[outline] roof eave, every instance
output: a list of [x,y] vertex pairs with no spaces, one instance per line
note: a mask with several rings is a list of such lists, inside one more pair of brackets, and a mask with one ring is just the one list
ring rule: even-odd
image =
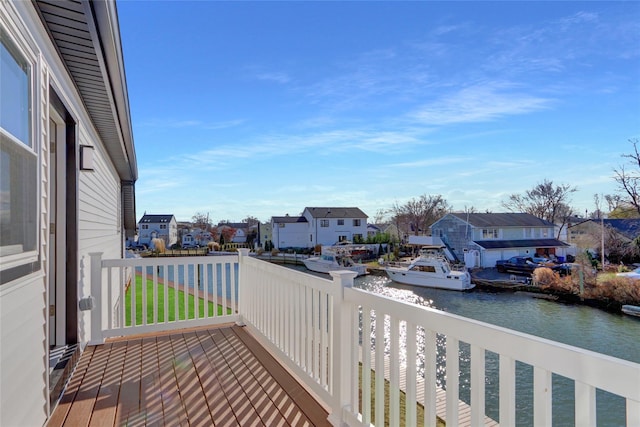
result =
[[[129,181],[136,181],[138,176],[136,155],[134,146],[125,70],[118,20],[117,10],[115,1],[85,1],[83,3],[95,50],[101,67],[111,106],[113,117],[119,137],[119,141],[106,140],[107,149],[111,155],[112,150],[122,150],[127,165],[117,165],[121,179]],[[111,156],[113,161],[117,160],[117,156]],[[124,173],[124,168],[128,168],[128,173]]]

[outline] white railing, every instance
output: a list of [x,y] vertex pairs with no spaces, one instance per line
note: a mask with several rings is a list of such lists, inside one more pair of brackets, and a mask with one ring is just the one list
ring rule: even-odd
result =
[[167,257],[102,260],[100,253],[92,253],[91,258],[91,292],[95,302],[92,312],[92,345],[102,342],[109,337],[175,329],[203,325],[217,324],[237,321],[239,317],[237,310],[238,256]]
[[[596,426],[596,391],[601,390],[621,397],[624,401],[623,418],[628,426],[640,425],[640,364],[625,361],[352,288],[355,273],[348,271],[332,272],[333,281],[247,257],[246,249],[238,257],[161,258],[126,260],[102,260],[94,255],[92,269],[92,294],[111,303],[97,304],[92,315],[92,332],[101,337],[232,321],[246,324],[262,344],[276,355],[331,408],[330,422],[335,425],[371,425],[374,416],[378,426],[385,415],[384,399],[389,400],[387,417],[390,425],[399,425],[401,416],[407,425],[417,425],[416,407],[424,407],[424,425],[435,425],[436,415],[446,419],[447,426],[496,424],[484,414],[489,399],[498,399],[499,412],[494,418],[504,426],[514,425],[523,408],[516,405],[516,388],[523,363],[532,368],[529,394],[533,396],[530,418],[534,425],[552,425],[553,402],[557,399],[554,381],[560,375],[572,383],[574,425]],[[190,320],[176,311],[172,321],[167,310],[166,291],[146,292],[140,297],[154,310],[138,323],[129,325],[121,307],[134,313],[129,302],[137,298],[124,298],[127,268],[143,283],[148,282],[151,289],[159,288],[167,280],[184,292],[192,292],[185,279],[166,277],[188,270],[200,273],[201,283],[217,284],[216,291],[203,286],[198,296],[223,305],[222,312],[196,313]],[[460,415],[461,397],[468,401],[469,418]],[[486,384],[495,381],[498,385],[497,396],[489,396]],[[401,414],[401,396],[405,396],[405,412]],[[103,275],[107,277],[105,285],[101,283]]]

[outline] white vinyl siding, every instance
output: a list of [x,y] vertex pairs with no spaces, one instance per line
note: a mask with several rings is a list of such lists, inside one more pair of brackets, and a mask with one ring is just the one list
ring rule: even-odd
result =
[[0,269],[2,273],[1,286],[39,269],[38,262],[38,237],[39,225],[38,210],[39,144],[35,141],[34,116],[41,110],[34,107],[41,97],[36,97],[33,89],[37,70],[35,57],[11,35],[4,25],[0,25],[0,86],[2,93],[0,100]]
[[[38,158],[36,170],[37,196],[35,211],[37,218],[36,231],[39,235],[35,250],[41,261],[41,268],[34,273],[21,277],[8,285],[0,286],[0,358],[2,365],[0,372],[0,426],[38,426],[46,424],[48,413],[48,340],[47,289],[49,230],[48,226],[49,186],[48,152],[49,90],[53,88],[77,125],[75,147],[77,153],[80,144],[93,146],[95,150],[95,172],[80,172],[76,166],[76,176],[70,178],[78,180],[77,208],[78,224],[78,297],[90,295],[90,272],[89,252],[102,252],[104,258],[120,258],[122,253],[123,237],[119,215],[121,207],[120,179],[89,116],[84,103],[78,96],[77,88],[52,43],[33,2],[2,2],[0,4],[0,26],[7,30],[19,48],[33,65],[33,97],[32,106],[33,146]],[[82,348],[91,338],[90,312],[79,312],[78,335]]]
[[[47,186],[41,179],[47,172],[47,155],[41,154],[47,147],[46,125],[48,121],[48,90],[49,84],[48,69],[22,20],[17,17],[14,7],[31,7],[29,2],[0,2],[0,24],[20,52],[30,64],[32,74],[30,79],[31,103],[30,130],[32,139],[21,149],[32,151],[37,163],[29,173],[36,182],[31,208],[35,217],[32,230],[36,235],[35,246],[31,247],[29,259],[34,261],[35,272],[15,278],[11,282],[0,287],[0,358],[2,365],[0,372],[0,425],[43,425],[47,418],[48,405],[47,376],[48,371],[47,354],[46,284],[43,263],[45,259],[47,212],[42,207],[47,205]],[[5,264],[6,259],[1,259],[0,263]]]

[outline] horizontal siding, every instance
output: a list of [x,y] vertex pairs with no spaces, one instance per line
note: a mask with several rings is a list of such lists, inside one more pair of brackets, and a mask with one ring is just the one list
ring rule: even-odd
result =
[[47,368],[45,352],[46,342],[46,303],[44,274],[42,272],[30,277],[28,281],[12,288],[7,292],[3,292],[0,296],[0,359],[2,364],[0,375],[0,426],[28,426],[43,425],[47,416],[47,400],[43,397],[47,395],[45,373]]
[[[83,51],[92,51],[91,43],[79,50],[78,39],[72,39],[70,45],[63,41],[58,51],[52,43],[32,2],[2,2],[0,4],[0,21],[11,34],[17,33],[22,48],[31,49],[30,54],[42,61],[34,88],[35,131],[40,140],[41,179],[39,216],[41,229],[40,254],[44,267],[36,274],[22,278],[14,284],[4,285],[0,290],[0,426],[40,426],[46,422],[48,400],[47,379],[48,375],[47,338],[48,306],[46,290],[48,285],[46,273],[49,238],[48,229],[48,164],[46,118],[49,108],[47,95],[50,83],[71,115],[76,120],[79,144],[95,146],[96,171],[92,172],[78,172],[79,290],[78,297],[90,295],[89,276],[89,252],[102,251],[107,259],[121,256],[122,240],[119,217],[120,185],[115,166],[110,160],[85,107],[93,100],[94,85],[87,87],[87,96],[92,97],[84,102],[79,98],[78,89],[92,83],[96,62],[94,56],[87,56]],[[79,312],[79,338],[83,344],[90,340],[91,323],[87,312]],[[85,83],[75,83],[68,74],[69,67],[86,77]],[[67,69],[58,55],[59,51],[75,55]],[[51,5],[42,5],[45,13],[60,6],[61,2],[51,2]],[[66,2],[69,7],[79,7],[78,12],[85,11],[80,3]],[[106,129],[109,133],[116,129]],[[108,115],[113,113],[107,108]]]
[[[122,253],[122,241],[121,222],[119,218],[121,200],[120,191],[120,182],[116,171],[107,154],[101,141],[81,125],[79,131],[80,145],[89,145],[94,147],[94,171],[79,171],[78,231],[79,235],[79,295],[91,295],[90,282],[91,271],[90,264],[90,252],[103,252],[103,258],[120,258]],[[90,341],[91,321],[90,312],[79,312],[79,336],[83,343]]]

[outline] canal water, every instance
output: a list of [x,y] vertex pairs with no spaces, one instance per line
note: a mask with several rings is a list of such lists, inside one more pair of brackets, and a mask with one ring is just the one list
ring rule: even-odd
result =
[[[638,363],[640,363],[640,319],[620,314],[611,313],[586,306],[565,304],[531,297],[525,294],[506,292],[493,293],[476,289],[466,292],[451,291],[402,285],[392,281],[385,276],[368,275],[356,278],[354,286],[365,290],[499,326]],[[532,386],[533,380],[533,367],[519,362],[516,365],[516,378],[517,426],[533,426],[532,412],[533,404]],[[553,425],[558,426],[573,426],[575,419],[573,411],[574,395],[573,381],[553,374]],[[623,399],[598,390],[597,395],[597,426],[625,426],[625,403]],[[498,356],[488,351],[486,358],[486,412],[489,417],[498,421]],[[461,389],[460,393],[461,399],[469,403],[469,371],[470,367],[469,346],[461,345],[460,378]],[[444,359],[444,346],[438,349],[438,360]],[[446,388],[446,379],[443,373],[437,382]],[[299,270],[305,271],[305,267],[294,267]]]

